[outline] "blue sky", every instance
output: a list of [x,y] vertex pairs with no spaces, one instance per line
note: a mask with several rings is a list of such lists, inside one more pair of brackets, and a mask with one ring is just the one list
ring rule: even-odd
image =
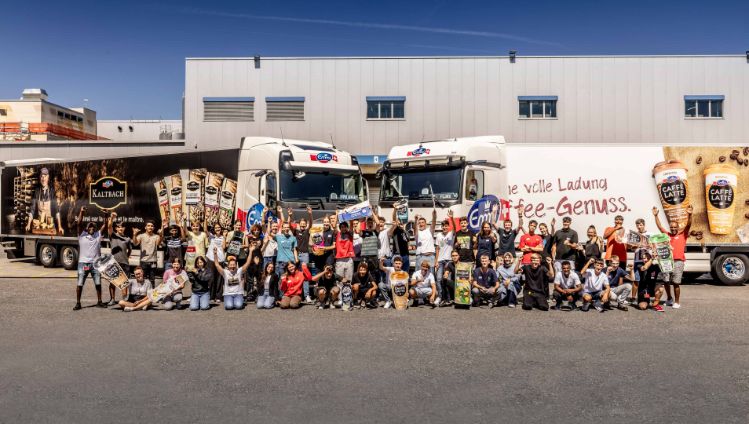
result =
[[337,1],[165,1],[8,1],[0,7],[3,19],[0,31],[3,60],[0,69],[0,98],[17,98],[24,87],[46,87],[51,101],[68,106],[80,106],[85,98],[101,119],[180,119],[185,56],[288,56],[437,55],[505,55],[509,49],[518,49],[519,55],[630,54],[741,54],[749,49],[749,1],[626,1],[543,1],[527,2],[419,0]]

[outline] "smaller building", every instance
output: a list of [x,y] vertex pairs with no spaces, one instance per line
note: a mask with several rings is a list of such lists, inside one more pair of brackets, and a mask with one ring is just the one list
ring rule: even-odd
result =
[[77,108],[71,108],[62,106],[49,102],[46,89],[24,89],[21,99],[5,100],[0,100],[0,140],[35,140],[39,141],[56,140],[98,140],[96,112],[85,107]]
[[182,130],[182,120],[130,120],[98,120],[97,125],[98,135],[109,140],[124,141],[155,140],[173,140],[183,139]]

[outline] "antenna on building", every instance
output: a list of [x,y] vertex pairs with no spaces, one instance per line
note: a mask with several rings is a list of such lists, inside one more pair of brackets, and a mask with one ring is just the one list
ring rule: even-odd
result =
[[514,63],[516,62],[516,58],[517,52],[516,50],[510,50],[509,53],[509,57],[510,63]]
[[285,142],[283,131],[281,127],[279,127],[280,135],[281,133],[282,144],[284,147],[288,147]]
[[84,105],[84,107],[87,108],[87,105],[89,101],[89,99],[85,98],[83,99]]
[[332,135],[332,133],[329,133],[329,137],[331,142],[332,147],[335,149],[337,149],[337,148],[334,143]]

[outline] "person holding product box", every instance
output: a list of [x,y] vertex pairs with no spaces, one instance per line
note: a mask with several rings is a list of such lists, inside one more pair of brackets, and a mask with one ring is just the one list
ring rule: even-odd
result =
[[[666,304],[676,309],[680,308],[680,286],[684,270],[686,243],[690,228],[691,229],[693,208],[690,204],[686,209],[687,218],[686,223],[682,230],[679,230],[679,223],[676,221],[670,221],[668,231],[661,223],[659,217],[659,208],[653,207],[652,211],[655,218],[657,228],[663,233],[669,236],[672,249],[674,264],[672,272],[662,272],[658,279],[665,283],[667,298]],[[673,284],[673,298],[671,289]]]

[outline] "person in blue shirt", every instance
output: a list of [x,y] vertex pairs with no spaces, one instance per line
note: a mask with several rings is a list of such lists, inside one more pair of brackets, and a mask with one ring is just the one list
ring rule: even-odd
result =
[[496,268],[500,284],[499,289],[498,305],[507,300],[507,305],[511,308],[515,308],[517,304],[517,298],[522,289],[520,282],[520,275],[515,272],[515,259],[510,252],[505,252],[502,257],[502,264],[498,265]]
[[607,275],[609,282],[610,292],[609,297],[609,301],[605,306],[610,307],[610,303],[613,301],[617,303],[617,308],[624,311],[628,310],[628,304],[627,300],[632,290],[632,283],[635,279],[633,266],[629,264],[626,271],[619,267],[620,261],[618,255],[612,255],[607,270]]
[[490,267],[490,259],[488,254],[484,254],[480,256],[480,267],[473,270],[472,293],[473,306],[479,306],[485,300],[491,309],[498,304],[500,283],[495,270]]
[[281,232],[275,235],[275,239],[277,244],[276,269],[280,272],[285,269],[287,263],[289,262],[298,263],[297,238],[292,233],[290,229],[290,224],[287,222],[283,222],[281,228]]

